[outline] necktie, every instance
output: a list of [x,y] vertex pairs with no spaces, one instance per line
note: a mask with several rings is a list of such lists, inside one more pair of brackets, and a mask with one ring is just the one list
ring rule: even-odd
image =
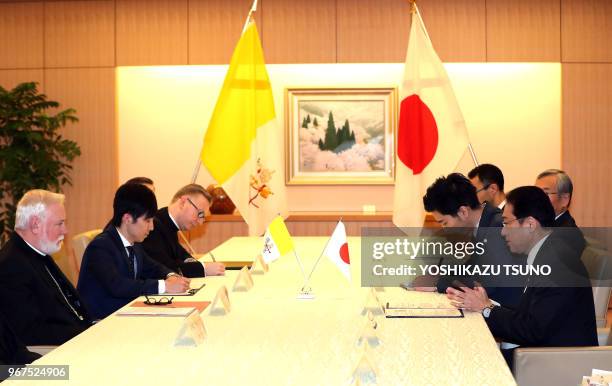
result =
[[133,246],[129,246],[127,247],[126,247],[128,251],[128,259],[129,265],[128,263],[128,268],[130,275],[134,278],[136,278],[135,261],[136,256],[135,253],[134,248]]

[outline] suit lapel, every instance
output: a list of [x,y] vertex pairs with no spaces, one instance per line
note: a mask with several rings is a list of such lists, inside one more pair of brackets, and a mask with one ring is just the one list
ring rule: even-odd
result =
[[[121,239],[117,230],[113,225],[109,225],[106,230],[108,230],[114,245],[118,249],[123,262],[125,273],[129,276],[130,268],[129,269],[130,262],[128,253]],[[138,259],[138,253],[136,253],[136,259]],[[140,267],[140,263],[138,261],[137,265]]]

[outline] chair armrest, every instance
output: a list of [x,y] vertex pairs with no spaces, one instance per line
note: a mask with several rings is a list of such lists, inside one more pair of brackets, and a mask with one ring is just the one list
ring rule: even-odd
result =
[[36,346],[26,346],[29,351],[37,353],[41,355],[45,355],[53,350],[59,346],[54,346],[48,345],[50,346],[43,345],[40,345]]

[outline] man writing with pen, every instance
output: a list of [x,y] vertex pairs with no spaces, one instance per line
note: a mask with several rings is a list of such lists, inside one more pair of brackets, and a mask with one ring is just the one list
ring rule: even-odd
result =
[[113,202],[113,217],[103,231],[90,242],[84,253],[77,288],[83,302],[94,320],[104,318],[138,297],[144,295],[181,293],[189,289],[190,280],[150,258],[140,244],[153,228],[153,218],[157,210],[157,203],[154,193],[146,187],[140,184],[126,183],[117,189]]
[[[190,230],[204,223],[206,214],[212,200],[210,194],[201,186],[197,184],[189,184],[179,189],[173,197],[169,206],[159,209],[154,218],[154,228],[142,243],[143,247],[148,255],[171,270],[180,273],[186,277],[198,277],[224,275],[225,267],[222,263],[214,262],[200,262],[194,259],[192,249],[190,254],[179,242],[179,236],[183,236],[181,232]],[[184,240],[190,250],[191,249],[185,238]]]

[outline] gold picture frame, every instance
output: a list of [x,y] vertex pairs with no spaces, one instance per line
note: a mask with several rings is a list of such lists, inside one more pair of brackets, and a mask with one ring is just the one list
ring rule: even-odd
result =
[[389,185],[394,183],[396,130],[397,116],[397,87],[374,87],[372,88],[289,88],[285,89],[286,165],[286,185]]

